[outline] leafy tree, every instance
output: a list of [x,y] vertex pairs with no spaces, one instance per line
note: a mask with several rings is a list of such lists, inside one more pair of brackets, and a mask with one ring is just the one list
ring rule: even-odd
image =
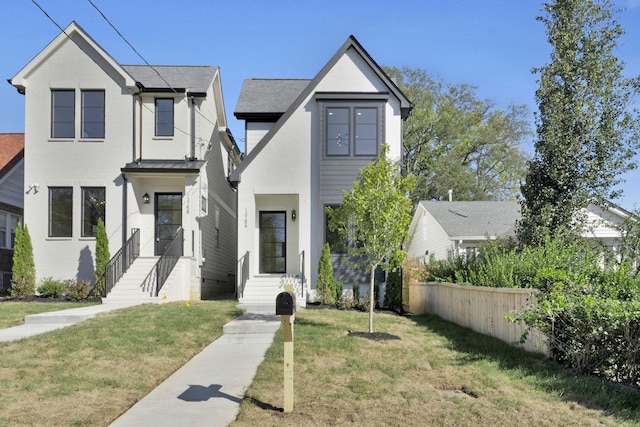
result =
[[548,40],[552,47],[551,62],[533,72],[540,73],[539,86],[535,94],[540,113],[536,115],[537,138],[535,144],[535,156],[529,164],[525,182],[522,186],[522,219],[518,228],[519,239],[526,244],[540,244],[548,237],[565,231],[570,235],[580,235],[585,219],[578,216],[580,209],[590,204],[616,199],[621,193],[614,188],[621,182],[621,174],[636,167],[632,157],[639,144],[638,111],[629,107],[631,98],[638,90],[640,79],[625,79],[622,74],[624,64],[613,54],[623,30],[614,18],[611,0],[558,0],[544,3],[545,15],[537,19],[545,23]]
[[458,200],[506,200],[516,198],[519,194],[519,187],[526,171],[527,157],[521,148],[523,140],[531,134],[528,123],[526,106],[511,105],[505,110],[496,109],[490,101],[478,99],[474,87],[469,85],[451,85],[429,75],[425,70],[406,68],[384,68],[414,104],[411,116],[405,121],[404,131],[402,168],[405,173],[416,175],[418,184],[412,196],[413,201],[440,199],[446,198],[451,188]]
[[108,263],[110,259],[109,246],[108,238],[103,220],[99,218],[97,223],[96,240],[96,264],[95,277],[97,282],[101,279],[105,272],[105,268]]
[[387,271],[395,270],[404,261],[406,254],[401,248],[404,240],[407,236],[411,217],[412,204],[409,195],[415,184],[415,178],[411,176],[401,176],[399,165],[387,158],[388,146],[384,145],[380,155],[376,161],[370,163],[362,169],[350,192],[343,191],[343,204],[337,209],[327,208],[330,229],[343,235],[347,241],[354,242],[347,250],[351,257],[350,262],[356,267],[365,267],[370,273],[369,333],[373,333],[373,312],[375,301],[375,269],[380,266]]
[[336,288],[337,288],[333,273],[333,267],[331,261],[330,244],[325,242],[321,255],[318,268],[318,276],[317,291],[319,300],[323,304],[334,304],[336,301]]
[[36,276],[32,245],[30,235],[27,226],[17,223],[14,246],[12,276],[11,296],[15,296],[24,297],[34,295],[36,288]]

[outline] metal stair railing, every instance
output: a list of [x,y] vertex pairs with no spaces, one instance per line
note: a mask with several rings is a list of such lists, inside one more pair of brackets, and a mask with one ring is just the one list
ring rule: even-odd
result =
[[172,241],[163,254],[154,266],[143,282],[141,286],[142,289],[154,289],[154,296],[158,296],[160,291],[180,258],[183,254],[183,230],[181,226]]
[[[102,291],[102,296],[106,297],[120,279],[139,256],[140,252],[140,236],[138,228],[133,228],[131,236],[109,261],[106,265],[103,274],[96,282],[93,289],[97,288]],[[104,283],[104,287],[100,286]]]

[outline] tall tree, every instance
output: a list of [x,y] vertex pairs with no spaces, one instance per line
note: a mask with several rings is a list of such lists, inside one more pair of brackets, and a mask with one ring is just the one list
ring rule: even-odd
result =
[[369,332],[373,333],[373,312],[376,297],[374,280],[376,267],[380,266],[386,271],[396,270],[406,258],[406,254],[402,249],[402,243],[407,236],[411,217],[412,204],[409,195],[415,184],[415,177],[401,175],[399,165],[387,158],[388,146],[384,145],[379,158],[361,169],[358,179],[354,182],[350,192],[343,191],[343,204],[337,209],[327,208],[329,219],[329,228],[333,231],[338,231],[349,242],[354,242],[347,248],[352,264],[356,267],[365,267],[370,273],[370,289]]
[[96,243],[95,254],[96,262],[95,279],[98,286],[103,290],[104,282],[100,283],[99,282],[105,274],[105,268],[110,259],[108,238],[105,226],[102,218],[98,218],[96,236]]
[[545,25],[549,43],[552,47],[551,63],[533,71],[540,74],[536,98],[539,109],[536,119],[537,135],[534,158],[529,164],[525,182],[522,186],[522,219],[518,227],[519,239],[526,244],[537,244],[560,232],[577,235],[582,231],[583,219],[579,215],[580,209],[592,203],[616,199],[621,193],[615,188],[621,181],[621,174],[634,168],[633,156],[638,147],[638,112],[630,106],[631,97],[638,91],[638,79],[625,79],[622,74],[624,65],[614,54],[618,38],[624,33],[614,16],[613,3],[609,0],[554,0],[544,4],[545,15],[538,18]]
[[522,149],[522,142],[531,134],[527,118],[528,112],[526,106],[511,105],[506,110],[496,109],[491,101],[477,99],[475,87],[468,85],[451,85],[429,75],[425,70],[406,68],[385,68],[386,72],[392,77],[414,105],[411,115],[405,123],[403,147],[403,171],[415,175],[419,181],[412,197],[413,201],[446,198],[451,188],[458,200],[502,200],[515,199],[519,194],[519,187],[526,171],[527,156]]

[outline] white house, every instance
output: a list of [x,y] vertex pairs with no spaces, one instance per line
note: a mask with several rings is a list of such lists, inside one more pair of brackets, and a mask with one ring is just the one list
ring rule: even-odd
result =
[[[515,236],[516,222],[521,219],[519,202],[513,201],[421,201],[418,205],[410,226],[410,237],[405,245],[409,257],[417,259],[425,263],[431,259],[436,260],[450,259],[459,256],[471,257],[477,254],[480,246],[487,238],[494,239]],[[615,249],[620,235],[618,227],[631,213],[611,204],[605,208],[591,204],[583,212],[586,216],[586,225],[582,236],[595,239],[602,245]]]
[[24,133],[2,133],[0,137],[0,290],[5,290],[10,287],[13,261],[13,246],[17,224],[22,221],[24,197],[23,185],[24,179]]
[[[350,189],[361,168],[378,156],[382,142],[389,145],[391,158],[400,159],[403,121],[409,114],[412,105],[352,35],[312,80],[245,79],[234,115],[245,121],[247,154],[243,162],[229,177],[238,189],[238,246],[237,267],[239,302],[273,304],[282,285],[288,282],[296,286],[297,302],[304,304],[314,299],[318,263],[322,246],[333,237],[326,230],[325,207],[342,203],[342,191]],[[342,281],[359,280],[358,273],[346,270],[337,273]]]
[[[235,267],[235,193],[225,177],[239,163],[240,153],[227,127],[218,66],[171,66],[121,65],[98,45],[79,25],[73,22],[15,75],[10,81],[25,98],[25,221],[31,234],[37,277],[94,279],[95,236],[98,219],[104,219],[112,257],[123,247],[128,258],[140,254],[127,273],[141,276],[136,286],[140,293],[140,282],[151,272],[149,284],[155,281],[156,263],[176,237],[171,252],[179,261],[158,293],[156,282],[144,289],[145,294],[172,299],[204,299],[217,292],[233,290]],[[123,282],[115,287],[111,296],[115,297]]]

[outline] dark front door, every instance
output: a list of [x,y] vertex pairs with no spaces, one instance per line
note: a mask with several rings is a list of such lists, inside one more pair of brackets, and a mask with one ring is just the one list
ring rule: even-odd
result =
[[286,212],[266,212],[260,212],[260,273],[286,273]]
[[179,229],[182,225],[182,193],[155,193],[155,255],[158,256],[162,255],[170,244]]

